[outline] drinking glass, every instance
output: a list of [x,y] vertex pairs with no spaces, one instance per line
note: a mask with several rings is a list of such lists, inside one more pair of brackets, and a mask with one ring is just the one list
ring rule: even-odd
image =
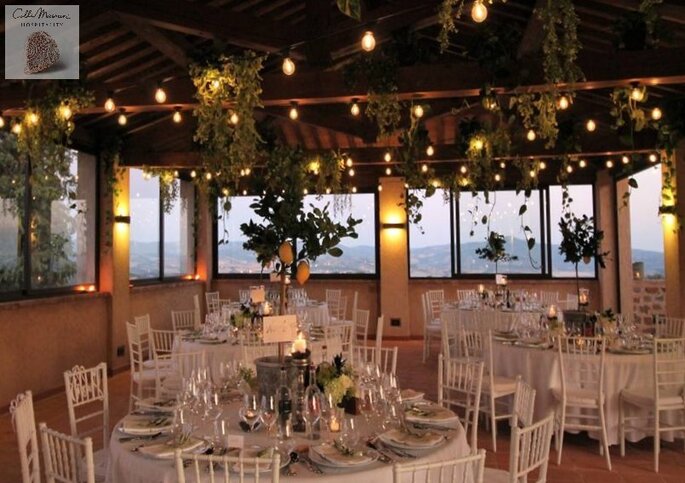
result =
[[371,426],[374,420],[373,416],[376,409],[377,397],[374,388],[370,386],[362,386],[361,391],[360,398],[361,400],[360,411],[364,418],[365,419],[367,428],[372,429]]
[[264,425],[266,429],[269,436],[273,436],[273,428],[276,421],[277,413],[277,407],[276,398],[273,396],[268,396],[264,395],[261,399],[260,414],[260,420]]
[[250,431],[254,430],[256,425],[260,419],[260,413],[256,395],[252,394],[244,394],[243,404],[238,412],[241,419],[248,427]]
[[340,438],[342,443],[347,447],[351,449],[355,449],[358,445],[360,440],[359,428],[357,427],[357,423],[353,416],[345,416],[342,421],[342,429]]
[[309,438],[314,440],[314,425],[320,420],[322,413],[322,404],[320,392],[307,391],[305,395],[305,405],[303,415],[306,425]]

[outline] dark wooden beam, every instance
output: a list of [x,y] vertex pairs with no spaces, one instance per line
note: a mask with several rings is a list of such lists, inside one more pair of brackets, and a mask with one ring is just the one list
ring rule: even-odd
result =
[[364,143],[371,143],[375,141],[375,129],[368,129],[361,119],[356,119],[337,113],[333,113],[325,114],[318,112],[316,106],[299,106],[298,111],[299,115],[296,121],[289,119],[289,108],[274,107],[266,108],[264,112],[284,122],[299,123],[326,129],[357,138]]
[[531,13],[525,29],[522,36],[517,52],[517,59],[521,59],[538,51],[541,47],[544,36],[544,30],[538,14],[540,9],[546,4],[547,0],[536,0],[535,5]]
[[[685,6],[680,2],[668,1],[655,6],[657,10],[663,19],[672,22],[685,25]],[[642,2],[641,0],[594,0],[592,2],[623,9],[637,10]]]
[[318,0],[305,0],[307,21],[306,24],[308,38],[319,39],[319,40],[305,43],[304,49],[309,66],[328,66],[333,62],[327,40],[323,35],[330,29],[330,19],[331,7],[330,2]]

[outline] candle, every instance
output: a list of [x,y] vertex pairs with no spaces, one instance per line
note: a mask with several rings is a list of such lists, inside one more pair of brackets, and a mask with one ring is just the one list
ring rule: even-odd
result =
[[305,353],[307,350],[307,343],[303,336],[302,332],[300,332],[295,340],[292,345],[291,349],[291,353]]
[[331,416],[330,421],[329,427],[331,433],[335,433],[340,432],[340,423],[336,415],[335,414]]
[[550,305],[548,311],[547,315],[548,319],[555,319],[557,316],[557,309],[555,305]]
[[478,287],[478,292],[479,294],[483,294],[485,289],[483,284],[479,284]]
[[582,305],[587,305],[588,303],[588,295],[585,293],[580,293],[579,298],[579,303]]

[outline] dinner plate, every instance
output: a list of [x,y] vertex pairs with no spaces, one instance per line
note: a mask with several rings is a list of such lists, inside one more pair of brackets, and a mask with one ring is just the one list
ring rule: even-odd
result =
[[212,444],[202,438],[191,437],[184,443],[180,445],[174,445],[171,440],[138,446],[136,452],[148,457],[159,459],[169,459],[173,458],[177,449],[184,451],[182,452],[202,453],[206,451]]
[[405,410],[405,420],[414,423],[418,423],[428,425],[444,425],[451,422],[458,421],[459,417],[452,411],[437,404],[430,402],[422,402],[413,404]]
[[412,389],[404,389],[400,391],[402,402],[407,403],[419,401],[423,399],[425,393],[423,392],[416,391]]
[[309,452],[309,456],[315,464],[332,468],[356,468],[368,466],[376,462],[376,456],[370,453],[366,452],[360,455],[346,456],[341,454],[332,444],[326,443],[320,445],[310,446]]
[[626,348],[609,348],[608,351],[615,354],[626,355],[642,355],[651,354],[652,350],[648,348],[632,348],[634,349]]
[[173,419],[171,416],[160,416],[126,415],[118,428],[121,433],[133,436],[141,436],[167,432],[172,429]]
[[434,448],[442,444],[445,440],[444,435],[435,432],[427,431],[420,434],[410,433],[397,429],[392,429],[379,435],[379,439],[388,446],[408,450],[424,450]]
[[166,412],[173,413],[176,408],[177,408],[178,404],[175,399],[161,399],[150,397],[137,401],[136,403],[139,409],[146,411]]
[[521,340],[514,342],[514,345],[520,347],[528,348],[547,349],[550,347],[550,344],[546,342],[528,342],[520,341]]

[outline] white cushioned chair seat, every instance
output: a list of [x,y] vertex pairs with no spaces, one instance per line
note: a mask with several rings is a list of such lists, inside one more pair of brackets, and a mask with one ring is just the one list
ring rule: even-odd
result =
[[[651,407],[655,405],[655,400],[653,392],[648,390],[634,389],[626,389],[620,392],[623,400],[637,406],[646,407]],[[685,401],[682,393],[676,393],[675,391],[671,394],[662,395],[659,400],[660,402],[660,407],[668,406],[672,406],[676,408],[680,408],[685,407]]]
[[509,475],[508,471],[491,468],[485,468],[483,481],[486,483],[509,483]]
[[[568,389],[566,393],[567,403],[573,406],[579,406],[596,407],[599,403],[597,392],[596,390],[588,389]],[[558,401],[562,402],[562,392],[561,388],[553,388],[552,392],[554,396]]]
[[[502,376],[494,376],[494,394],[498,396],[502,396],[510,394],[514,394],[516,391],[516,381],[517,380]],[[490,393],[490,379],[484,376],[482,387],[483,392]]]

